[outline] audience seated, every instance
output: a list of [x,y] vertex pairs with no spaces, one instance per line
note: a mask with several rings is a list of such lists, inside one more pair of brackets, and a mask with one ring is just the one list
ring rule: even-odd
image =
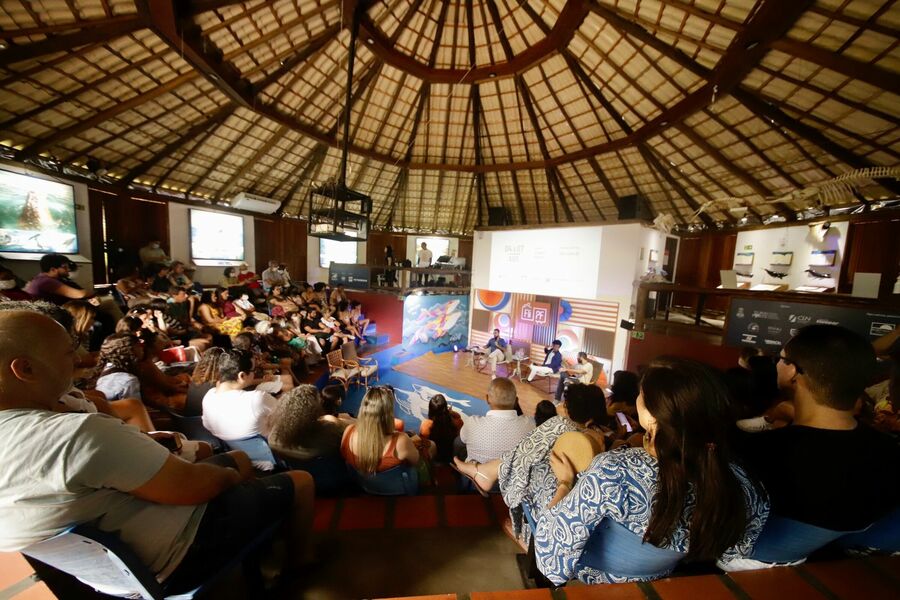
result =
[[[70,388],[73,365],[71,339],[62,327],[46,316],[29,311],[4,311],[0,318],[0,452],[6,466],[0,474],[0,551],[17,551],[58,534],[75,524],[89,523],[105,531],[114,532],[161,581],[195,579],[216,570],[265,526],[288,517],[291,546],[287,555],[295,567],[302,567],[311,561],[310,536],[313,496],[312,481],[306,473],[294,472],[254,481],[244,454],[232,454],[216,461],[231,468],[203,462],[192,464],[176,457],[147,435],[102,414],[52,412],[58,398]],[[19,343],[26,336],[32,343]]]
[[[525,523],[523,502],[535,509],[542,510],[563,490],[570,490],[574,477],[563,469],[563,478],[559,478],[560,469],[554,468],[551,452],[557,454],[557,462],[567,465],[583,462],[589,463],[594,455],[604,450],[602,435],[595,431],[597,420],[604,417],[601,389],[595,386],[572,384],[564,396],[563,414],[554,416],[532,431],[499,459],[480,463],[454,460],[454,467],[473,482],[476,490],[483,494],[498,485],[505,502],[510,508],[511,526],[510,535],[526,548],[532,534]],[[589,447],[593,450],[586,456],[556,452],[555,445],[567,433],[590,435]],[[578,451],[580,446],[572,444]]]
[[[778,385],[789,395],[795,407],[792,424],[779,429],[746,436],[741,451],[750,471],[762,481],[770,497],[773,515],[832,531],[847,532],[865,528],[900,506],[900,450],[894,441],[858,422],[854,416],[857,402],[876,370],[875,352],[870,344],[858,334],[834,325],[812,325],[802,329],[783,348],[777,366]],[[756,561],[738,561],[724,566],[731,569],[762,566]],[[751,548],[746,548],[743,556],[752,557]]]
[[205,395],[202,402],[202,421],[205,428],[215,436],[225,441],[242,440],[258,436],[267,437],[270,430],[270,416],[277,404],[277,400],[271,395],[265,392],[246,389],[257,384],[252,354],[236,349],[223,353],[218,362],[218,374],[216,386]]
[[640,422],[647,432],[644,448],[627,448],[599,454],[575,482],[575,473],[569,473],[574,487],[557,505],[543,510],[533,506],[536,528],[534,536],[536,562],[541,572],[558,586],[573,578],[589,583],[644,580],[667,575],[667,571],[634,576],[630,573],[603,572],[592,566],[590,553],[585,551],[591,537],[605,519],[622,526],[648,544],[680,553],[688,560],[706,560],[743,555],[751,550],[770,511],[765,496],[732,460],[728,434],[731,414],[726,390],[716,375],[701,364],[679,359],[661,359],[653,362],[644,373],[637,405]]
[[539,427],[548,420],[558,415],[557,407],[551,400],[543,400],[537,404],[535,408],[535,427]]
[[327,385],[321,390],[320,399],[322,403],[323,413],[321,420],[326,422],[338,424],[344,429],[349,425],[356,423],[356,419],[346,412],[340,412],[346,394],[342,385]]
[[269,444],[281,455],[300,461],[305,461],[322,456],[339,456],[344,429],[343,425],[322,418],[324,413],[318,390],[314,385],[302,384],[286,393],[279,399],[278,404],[271,416],[271,432],[269,436]]
[[343,284],[338,284],[335,288],[331,290],[328,305],[335,306],[343,302],[347,302],[349,305],[349,298],[347,295]]
[[427,418],[421,422],[419,434],[422,439],[434,442],[436,449],[435,460],[444,463],[449,463],[453,460],[454,441],[459,435],[463,425],[463,420],[460,414],[450,408],[444,395],[436,393],[429,401],[428,413]]
[[520,441],[534,429],[534,421],[532,417],[519,414],[516,409],[517,403],[517,395],[515,385],[507,379],[500,378],[492,380],[485,398],[489,408],[485,416],[463,416],[464,424],[460,432],[460,442],[465,445],[465,451],[462,457],[472,462],[483,463],[499,458],[505,453],[513,449]]
[[267,301],[270,308],[270,314],[274,317],[282,317],[287,316],[293,313],[299,312],[300,308],[294,301],[289,299],[284,296],[284,286],[276,284],[272,287]]
[[97,363],[97,377],[92,386],[103,394],[110,401],[125,398],[133,398],[142,399],[140,380],[137,374],[137,360],[143,357],[144,349],[142,341],[136,336],[129,333],[116,333],[105,340],[101,347]]
[[19,281],[13,272],[5,267],[0,266],[0,301],[25,301],[33,299],[32,295],[22,289]]
[[278,261],[270,260],[268,263],[268,268],[263,271],[261,275],[262,287],[267,294],[275,285],[286,286],[290,285],[290,280],[285,269],[280,266]]
[[238,272],[237,268],[230,266],[224,269],[222,277],[219,282],[219,287],[224,288],[230,288],[239,285]]
[[48,301],[54,304],[61,305],[72,299],[90,298],[94,294],[90,291],[76,288],[60,280],[69,278],[71,263],[69,258],[60,254],[46,254],[40,260],[40,266],[41,272],[37,275],[25,286],[24,291],[35,299]]
[[142,398],[146,404],[161,408],[170,409],[180,413],[184,410],[190,376],[186,374],[175,376],[168,375],[160,370],[156,363],[159,359],[159,353],[166,347],[160,336],[148,329],[143,329],[139,335],[143,344],[143,352],[139,354],[136,363],[137,374],[140,382]]
[[185,406],[182,415],[189,417],[202,416],[202,401],[205,396],[217,383],[220,359],[227,351],[218,347],[212,347],[202,354],[194,369],[187,389]]
[[198,310],[198,316],[199,320],[203,325],[211,328],[220,333],[230,336],[237,335],[242,329],[244,320],[240,317],[225,318],[222,309],[222,300],[219,295],[219,289],[215,290],[207,290],[203,292]]
[[356,424],[351,425],[344,430],[341,442],[341,454],[346,462],[360,474],[371,475],[383,472],[398,466],[405,465],[415,467],[422,458],[416,444],[418,436],[410,437],[400,432],[395,431],[393,414],[394,394],[390,389],[380,386],[370,388],[363,398]]
[[620,370],[614,373],[609,395],[607,398],[607,415],[613,419],[618,411],[633,419],[637,419],[637,415],[636,402],[640,392],[639,383],[640,379],[637,374],[629,371]]

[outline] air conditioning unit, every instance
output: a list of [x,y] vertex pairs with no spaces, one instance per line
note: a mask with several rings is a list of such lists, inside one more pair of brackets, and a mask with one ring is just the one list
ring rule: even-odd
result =
[[243,210],[268,214],[276,213],[281,203],[273,199],[260,196],[246,192],[241,192],[233,197],[230,204],[232,208]]

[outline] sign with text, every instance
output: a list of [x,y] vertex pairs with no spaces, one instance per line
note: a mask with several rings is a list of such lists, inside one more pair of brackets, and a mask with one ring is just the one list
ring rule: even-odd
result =
[[549,325],[550,321],[550,314],[551,306],[549,303],[537,302],[527,302],[521,306],[519,320],[532,323],[536,325]]
[[895,312],[802,303],[734,298],[731,303],[725,340],[727,346],[753,346],[773,351],[781,347],[804,326],[815,324],[825,324],[838,325],[856,332],[871,340],[891,332],[900,324],[900,314]]
[[349,289],[365,290],[369,288],[369,269],[365,265],[351,264],[342,264],[331,262],[329,270],[329,286],[333,288],[338,285],[343,285]]

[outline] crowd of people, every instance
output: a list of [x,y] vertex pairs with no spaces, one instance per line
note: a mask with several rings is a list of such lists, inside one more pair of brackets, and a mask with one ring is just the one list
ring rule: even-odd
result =
[[[805,327],[774,357],[747,350],[736,368],[722,374],[689,359],[659,358],[637,373],[616,371],[607,390],[594,383],[587,354],[565,367],[557,342],[547,348],[545,363],[531,368],[534,375],[563,372],[556,401],[541,401],[533,415],[522,414],[515,384],[494,371],[506,344],[496,332],[485,354],[493,375],[485,397],[489,410],[481,417],[453,411],[443,394],[434,395],[418,431],[411,431],[394,415],[395,397],[391,386],[369,387],[355,416],[344,409],[344,387],[309,385],[306,369],[342,344],[363,344],[367,320],[343,288],[294,282],[280,263],[271,262],[259,278],[244,265],[226,269],[218,287],[199,290],[184,267],[151,247],[140,255],[151,263],[117,282],[122,313],[110,324],[112,309],[70,280],[68,259],[51,254],[41,259],[41,273],[21,288],[12,272],[0,270],[0,281],[14,281],[0,290],[0,392],[0,551],[18,551],[85,521],[118,534],[161,581],[186,585],[216,568],[268,525],[285,520],[290,568],[304,570],[316,559],[309,539],[316,491],[376,487],[383,493],[401,493],[432,484],[435,465],[444,463],[459,471],[463,485],[480,494],[499,493],[510,510],[508,534],[533,553],[540,575],[558,586],[574,578],[590,583],[644,580],[665,575],[680,562],[709,562],[727,570],[770,567],[753,550],[771,518],[789,519],[836,532],[863,531],[900,507],[900,460],[896,407],[900,329],[873,344],[854,333],[831,324]],[[668,551],[675,562],[654,572],[614,568],[596,558],[594,539],[610,526],[623,528],[651,547]],[[193,440],[181,432],[158,430],[171,417],[198,418],[213,440]],[[236,449],[245,440],[262,440],[271,461]],[[876,355],[889,359],[890,371],[880,375]],[[403,473],[403,487],[392,492],[396,473]],[[216,439],[232,450],[216,452]]]

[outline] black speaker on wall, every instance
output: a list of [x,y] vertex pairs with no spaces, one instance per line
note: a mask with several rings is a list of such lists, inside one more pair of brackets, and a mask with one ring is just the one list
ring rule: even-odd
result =
[[654,215],[648,200],[642,196],[636,195],[629,195],[620,198],[620,206],[618,214],[619,220],[623,220],[638,219],[650,221],[654,220]]
[[504,226],[512,224],[510,212],[507,208],[499,207],[490,207],[488,210],[488,226]]

